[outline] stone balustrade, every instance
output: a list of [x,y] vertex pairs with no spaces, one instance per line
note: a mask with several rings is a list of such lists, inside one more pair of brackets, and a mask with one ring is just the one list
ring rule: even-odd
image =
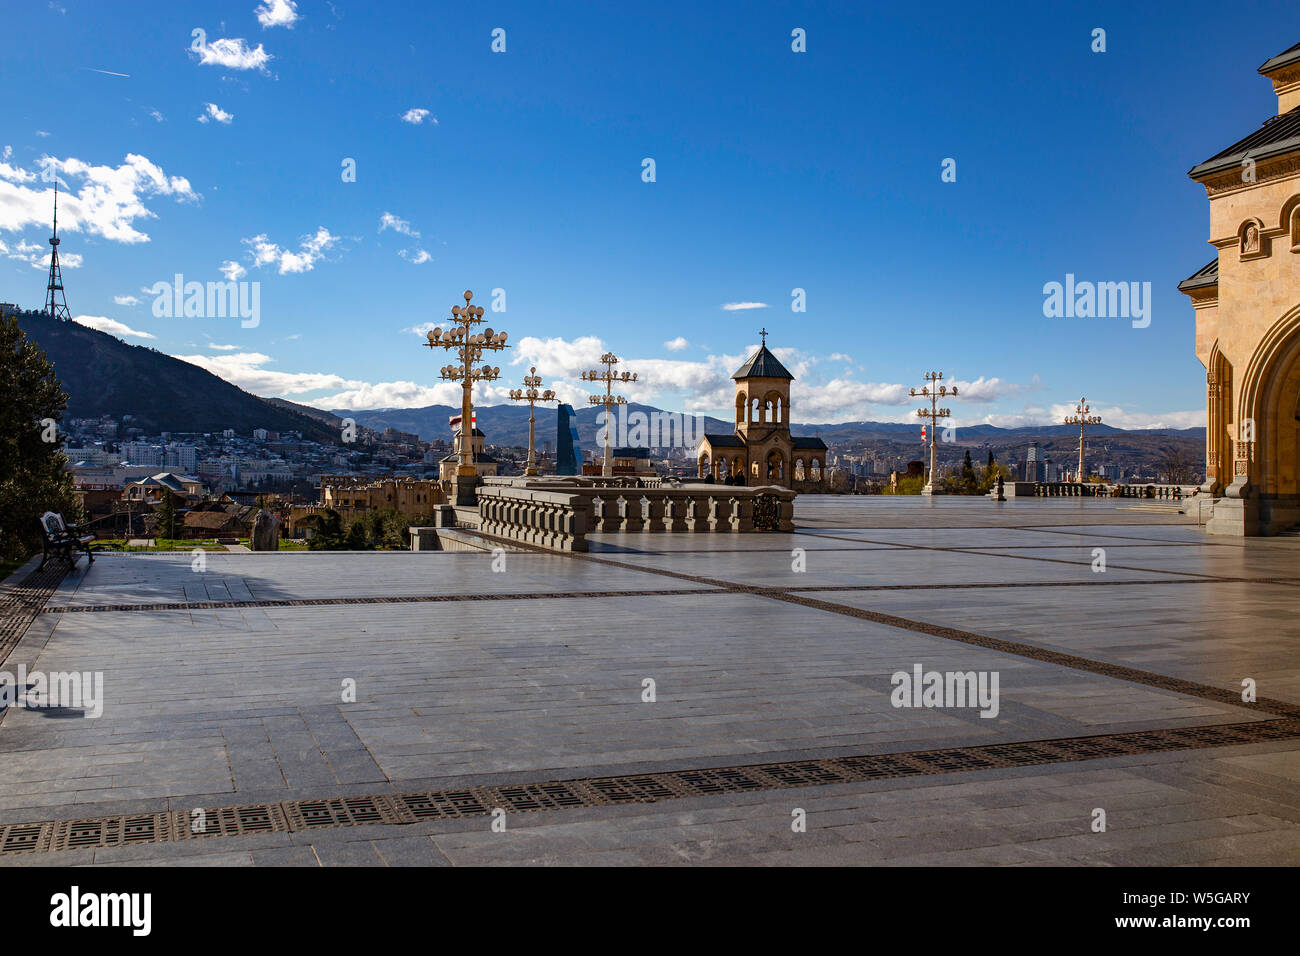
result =
[[792,531],[794,491],[774,486],[740,487],[699,484],[637,488],[609,483],[598,485],[574,485],[558,479],[532,479],[519,483],[509,480],[484,483],[479,489],[480,531],[484,534],[556,550],[587,551],[586,535],[591,532],[620,533],[675,533]]
[[567,491],[556,491],[496,485],[483,485],[478,491],[480,521],[479,532],[553,550],[570,551],[587,551],[586,535],[591,528],[591,499],[589,495]]
[[[1005,482],[1004,492],[1007,497],[1101,497],[1170,500],[1177,501],[1198,494],[1197,486],[1142,484],[1116,484],[1096,482],[1016,482]],[[996,495],[996,489],[989,494]]]

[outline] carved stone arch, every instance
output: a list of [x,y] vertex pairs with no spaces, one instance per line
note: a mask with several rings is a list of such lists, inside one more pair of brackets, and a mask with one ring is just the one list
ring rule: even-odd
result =
[[[1300,392],[1300,305],[1285,314],[1265,333],[1241,376],[1236,404],[1238,439],[1236,446],[1236,470],[1246,472],[1233,475],[1238,497],[1248,485],[1265,495],[1293,495],[1300,491],[1297,470],[1297,424],[1291,411]],[[1240,441],[1243,431],[1253,425],[1254,443]]]
[[1236,438],[1232,365],[1221,352],[1217,338],[1208,356],[1206,378],[1207,387],[1206,480],[1204,491],[1217,495],[1233,480],[1234,443]]
[[1300,253],[1300,193],[1291,197],[1283,203],[1280,212],[1279,227],[1289,238],[1290,250],[1294,253]]
[[773,389],[768,391],[764,396],[763,403],[765,411],[769,413],[766,421],[773,424],[781,423],[782,403],[782,393],[778,390]]
[[736,402],[736,423],[741,424],[746,422],[747,401],[747,393],[743,388],[737,391]]

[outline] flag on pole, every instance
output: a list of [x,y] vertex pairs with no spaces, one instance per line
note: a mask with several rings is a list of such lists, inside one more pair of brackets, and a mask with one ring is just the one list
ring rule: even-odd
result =
[[[463,414],[459,413],[449,417],[449,424],[453,432],[459,430]],[[477,410],[471,412],[472,427],[477,427]]]
[[927,425],[923,424],[921,427],[921,440],[924,444],[927,440]]

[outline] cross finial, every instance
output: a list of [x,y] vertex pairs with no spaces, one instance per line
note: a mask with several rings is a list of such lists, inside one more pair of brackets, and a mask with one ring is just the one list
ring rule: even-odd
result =
[[760,334],[762,338],[762,344],[765,348],[765,338],[767,333],[765,327],[761,330]]

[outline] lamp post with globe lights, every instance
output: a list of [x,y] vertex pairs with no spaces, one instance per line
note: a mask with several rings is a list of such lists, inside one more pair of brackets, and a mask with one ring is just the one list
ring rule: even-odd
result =
[[529,477],[538,475],[535,457],[534,424],[534,409],[537,402],[557,401],[557,394],[551,390],[539,390],[543,383],[541,377],[537,375],[535,367],[530,367],[528,375],[524,377],[523,383],[525,388],[512,390],[508,393],[511,400],[529,402],[529,436],[527,465],[524,474]]
[[455,484],[457,504],[473,504],[473,490],[478,482],[473,450],[473,415],[472,392],[474,381],[495,381],[500,376],[500,368],[487,365],[477,366],[484,353],[506,349],[507,333],[489,328],[477,333],[476,327],[483,322],[484,308],[470,304],[474,294],[468,290],[464,292],[465,306],[452,306],[452,326],[445,331],[438,326],[427,333],[427,347],[440,347],[453,352],[461,364],[443,366],[439,376],[446,381],[460,382],[462,389],[461,435]]
[[1064,417],[1063,423],[1069,425],[1079,425],[1079,435],[1078,468],[1076,475],[1076,481],[1081,483],[1084,479],[1085,431],[1086,427],[1101,424],[1103,419],[1099,416],[1088,414],[1091,410],[1085,398],[1081,397],[1076,407],[1074,415]]
[[605,410],[604,430],[605,434],[602,476],[607,477],[612,476],[611,432],[614,426],[612,407],[627,404],[625,396],[612,394],[612,384],[616,382],[636,382],[638,378],[637,374],[624,371],[620,374],[612,367],[621,360],[610,351],[601,356],[600,360],[606,367],[602,370],[590,370],[581,372],[581,380],[605,384],[605,394],[590,395],[589,400],[590,404],[603,406]]
[[911,388],[909,392],[912,397],[925,397],[930,399],[931,405],[929,409],[922,408],[917,410],[918,416],[929,419],[930,423],[929,446],[930,459],[929,472],[926,483],[922,490],[922,495],[932,495],[934,491],[935,458],[937,421],[942,418],[948,418],[952,415],[948,408],[938,408],[937,403],[942,398],[958,396],[958,389],[955,385],[950,389],[940,383],[943,377],[942,372],[925,372],[925,378],[928,384],[919,389]]

